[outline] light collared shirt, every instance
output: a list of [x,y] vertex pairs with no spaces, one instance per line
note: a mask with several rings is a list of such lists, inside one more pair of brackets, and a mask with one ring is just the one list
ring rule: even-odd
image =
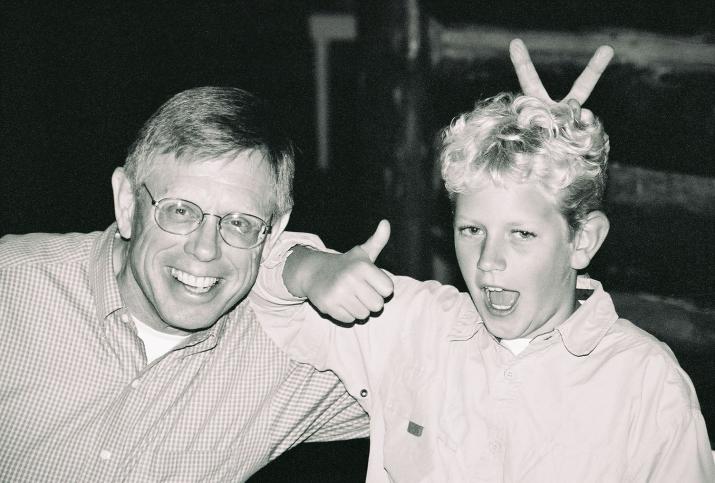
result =
[[257,288],[271,317],[261,317],[270,336],[292,356],[320,369],[333,369],[371,416],[368,481],[425,482],[713,482],[715,475],[707,431],[691,381],[666,345],[616,314],[610,297],[595,280],[585,280],[592,293],[572,316],[552,332],[536,337],[517,356],[497,341],[484,327],[469,296],[433,281],[423,282],[394,276],[395,292],[381,314],[348,328],[334,324],[322,317],[286,291],[265,290],[280,286],[280,266],[262,275]]
[[112,246],[116,229],[113,225],[107,231],[88,234],[6,236],[0,243],[0,481],[17,482],[63,481],[68,482],[243,481],[285,450],[302,441],[320,441],[367,436],[368,418],[332,372],[319,372],[286,356],[263,332],[248,299],[210,328],[196,333],[151,364],[147,364],[143,345],[121,299],[112,264]]

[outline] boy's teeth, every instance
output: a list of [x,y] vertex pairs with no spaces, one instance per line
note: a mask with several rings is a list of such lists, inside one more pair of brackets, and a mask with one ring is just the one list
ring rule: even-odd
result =
[[188,286],[205,291],[217,283],[219,279],[214,277],[209,277],[203,276],[201,277],[192,275],[174,268],[171,268],[171,275],[179,281]]
[[508,310],[512,308],[516,302],[519,296],[519,292],[493,287],[486,287],[486,293],[489,304],[494,308],[498,310]]

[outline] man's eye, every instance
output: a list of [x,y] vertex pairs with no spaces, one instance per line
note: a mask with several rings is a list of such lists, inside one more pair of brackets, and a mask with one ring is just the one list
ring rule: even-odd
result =
[[234,231],[244,234],[251,233],[260,229],[260,225],[252,220],[243,216],[231,216],[223,221],[224,226]]
[[513,230],[514,235],[518,238],[524,240],[526,240],[536,238],[536,234],[535,233],[524,230]]
[[181,217],[182,217],[187,215],[187,211],[186,209],[181,207],[177,207],[176,209],[175,207],[174,214]]

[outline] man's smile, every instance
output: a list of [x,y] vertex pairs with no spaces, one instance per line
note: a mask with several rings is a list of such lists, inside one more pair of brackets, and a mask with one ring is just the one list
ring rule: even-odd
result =
[[172,267],[170,271],[171,275],[178,281],[182,283],[188,291],[197,294],[202,294],[207,292],[219,282],[219,278],[208,276],[199,276],[188,273]]

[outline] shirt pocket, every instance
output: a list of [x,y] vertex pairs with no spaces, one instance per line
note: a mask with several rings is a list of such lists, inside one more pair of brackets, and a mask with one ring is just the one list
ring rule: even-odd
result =
[[435,437],[433,433],[437,428],[425,428],[416,421],[412,421],[406,414],[386,414],[385,433],[385,438],[383,450],[384,466],[392,481],[403,482],[410,482],[427,481],[434,467],[433,459],[435,452]]

